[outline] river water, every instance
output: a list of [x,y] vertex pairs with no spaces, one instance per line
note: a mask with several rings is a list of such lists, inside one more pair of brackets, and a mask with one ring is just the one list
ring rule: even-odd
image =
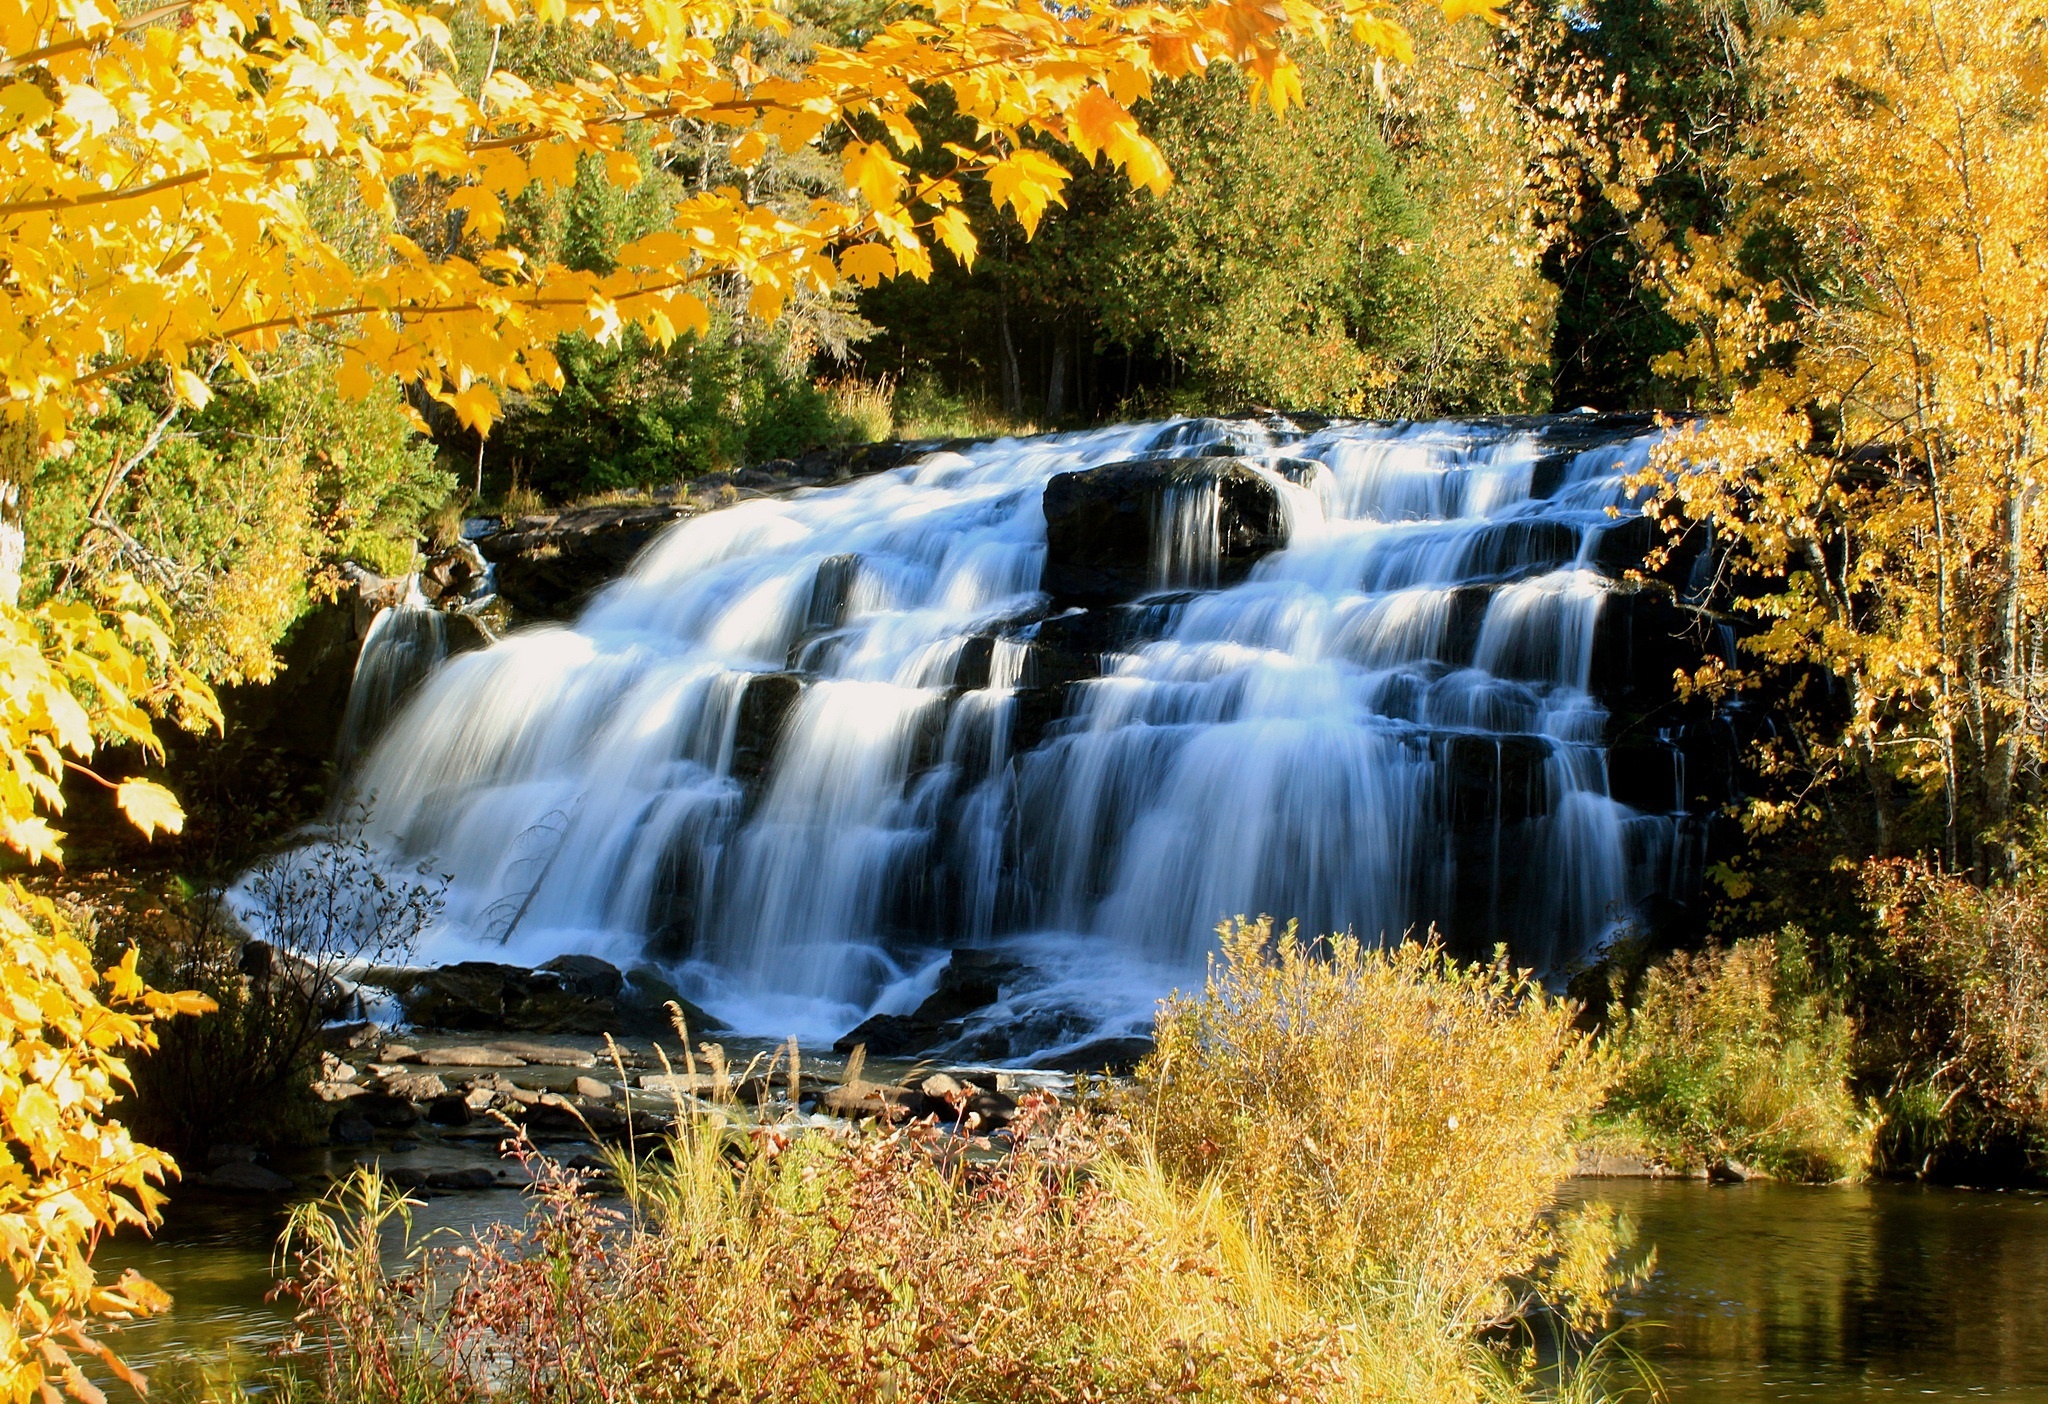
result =
[[[1566,1201],[1605,1200],[1635,1217],[1643,1244],[1656,1249],[1656,1271],[1626,1303],[1624,1339],[1652,1366],[1673,1404],[1861,1404],[1881,1400],[1988,1400],[2048,1404],[2048,1197],[1887,1185],[1815,1188],[1761,1183],[1724,1187],[1686,1181],[1577,1181],[1566,1188]],[[158,1242],[115,1242],[101,1257],[106,1268],[139,1267],[172,1292],[177,1303],[170,1317],[140,1327],[120,1346],[131,1359],[172,1376],[252,1370],[290,1324],[286,1308],[265,1301],[280,1214],[251,1206],[186,1204],[174,1212]],[[460,1228],[519,1216],[520,1196],[505,1191],[434,1199],[421,1209],[416,1229]]]
[[1602,1200],[1628,1211],[1657,1255],[1656,1271],[1627,1304],[1628,1340],[1656,1370],[1674,1404],[1754,1404],[1784,1400],[1829,1404],[1902,1399],[2048,1401],[2048,1197],[1890,1185],[1814,1187],[1759,1183],[1723,1187],[1688,1181],[1578,1181],[1567,1188],[1568,1200]]

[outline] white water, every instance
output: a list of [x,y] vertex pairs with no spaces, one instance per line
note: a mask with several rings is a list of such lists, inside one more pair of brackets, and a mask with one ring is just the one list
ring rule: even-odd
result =
[[[1638,814],[1606,797],[1603,711],[1586,690],[1606,582],[1585,563],[1650,440],[1583,453],[1548,499],[1531,499],[1532,464],[1547,450],[1531,432],[1469,425],[1340,425],[1306,436],[1239,422],[1185,421],[977,446],[852,484],[738,505],[673,527],[571,627],[535,627],[444,663],[411,696],[354,776],[380,846],[453,875],[446,916],[422,958],[527,961],[583,950],[630,965],[652,951],[678,965],[687,992],[744,1032],[831,1039],[869,1011],[913,1008],[948,944],[1010,942],[1037,974],[983,1022],[1015,1028],[1017,1052],[1145,1025],[1158,993],[1197,978],[1219,918],[1265,912],[1376,939],[1459,918],[1467,946],[1508,940],[1522,960],[1553,967],[1589,952],[1638,900],[1669,883],[1674,820]],[[1046,535],[1040,492],[1055,472],[1159,453],[1194,455],[1223,441],[1256,466],[1284,455],[1328,465],[1266,470],[1291,515],[1292,542],[1233,587],[1216,590],[1216,493],[1178,488],[1156,518],[1152,580],[1180,592],[1151,611],[1157,629],[1072,690],[1042,745],[1013,754],[1020,686],[1029,686]],[[755,797],[733,770],[748,679],[796,666],[806,679]],[[1476,754],[1530,793],[1519,811],[1460,829],[1452,791]],[[994,634],[985,687],[951,686],[971,638]],[[1491,587],[1476,633],[1456,639],[1458,588]]]

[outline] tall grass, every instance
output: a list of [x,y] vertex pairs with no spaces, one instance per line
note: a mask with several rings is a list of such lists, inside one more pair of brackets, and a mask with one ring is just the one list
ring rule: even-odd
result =
[[[934,1123],[830,1129],[801,1124],[786,1106],[684,1105],[675,1135],[651,1158],[618,1157],[624,1207],[607,1207],[567,1174],[544,1166],[525,1228],[481,1234],[388,1277],[363,1248],[367,1224],[392,1216],[380,1189],[358,1182],[342,1213],[300,1225],[297,1280],[311,1338],[286,1387],[296,1397],[361,1401],[804,1401],[808,1404],[1045,1404],[1158,1398],[1504,1404],[1543,1393],[1532,1358],[1483,1334],[1569,1254],[1541,1212],[1567,1160],[1566,1123],[1599,1096],[1606,1065],[1569,1027],[1568,1012],[1501,968],[1460,969],[1429,948],[1379,954],[1341,941],[1313,954],[1262,925],[1233,924],[1208,989],[1161,1012],[1160,1053],[1117,1115],[1030,1094],[1001,1140],[953,1135]],[[1580,1368],[1554,1387],[1575,1400],[1608,1398],[1599,1368]]]

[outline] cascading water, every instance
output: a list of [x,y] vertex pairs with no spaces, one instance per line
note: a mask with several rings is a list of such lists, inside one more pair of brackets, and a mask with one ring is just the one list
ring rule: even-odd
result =
[[[929,990],[936,954],[953,945],[1006,945],[1029,973],[962,1036],[977,1056],[1012,1057],[1142,1025],[1160,992],[1196,977],[1218,919],[1261,912],[1377,940],[1437,925],[1468,952],[1506,940],[1520,960],[1554,969],[1588,953],[1646,897],[1681,886],[1690,842],[1679,795],[1645,813],[1609,797],[1605,710],[1591,686],[1601,613],[1612,588],[1597,553],[1654,438],[1644,429],[1571,439],[1559,422],[1390,425],[1194,420],[972,446],[851,484],[742,504],[674,526],[569,626],[534,627],[445,662],[413,693],[353,776],[380,846],[453,875],[446,916],[423,956],[538,961],[567,950],[670,964],[694,998],[744,1032],[829,1039],[869,1012],[907,1009]],[[1175,478],[1146,500],[1133,599],[1049,600],[1047,489],[1055,475],[1131,460],[1221,460],[1232,487],[1277,504],[1284,546],[1229,572],[1224,478]]]

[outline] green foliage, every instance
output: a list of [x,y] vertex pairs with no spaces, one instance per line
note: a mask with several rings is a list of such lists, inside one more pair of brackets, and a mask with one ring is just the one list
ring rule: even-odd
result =
[[[1519,196],[1527,150],[1519,116],[1496,79],[1483,34],[1468,28],[1425,31],[1419,62],[1395,74],[1347,39],[1297,55],[1309,103],[1281,119],[1220,76],[1162,83],[1139,116],[1177,174],[1164,196],[1132,191],[1099,169],[1082,169],[1032,239],[993,214],[973,271],[941,259],[929,284],[888,283],[863,297],[862,313],[883,331],[862,349],[867,366],[909,384],[933,376],[955,394],[1050,424],[1141,412],[1207,412],[1252,401],[1351,413],[1414,414],[1540,409],[1547,403],[1550,296],[1535,265],[1539,248]],[[951,132],[942,108],[930,119],[936,137]]]
[[787,360],[786,347],[715,332],[707,341],[679,341],[665,351],[631,330],[613,347],[581,337],[567,338],[557,349],[566,379],[561,392],[508,402],[508,415],[487,445],[487,461],[506,482],[527,485],[555,499],[665,483],[703,473],[728,470],[851,440],[859,428],[835,407],[832,394]]
[[1418,65],[1390,79],[1361,46],[1343,41],[1302,61],[1306,107],[1283,118],[1244,100],[1221,74],[1188,80],[1165,89],[1148,111],[1148,127],[1177,173],[1176,185],[1158,200],[1127,195],[1105,239],[1095,293],[1107,334],[1125,344],[1154,347],[1185,365],[1191,386],[1212,403],[1257,402],[1387,416],[1543,408],[1547,401],[1548,295],[1533,267],[1536,251],[1520,224],[1516,179],[1524,157],[1512,112],[1488,87],[1483,38],[1460,29],[1428,36]]
[[1602,1120],[1685,1171],[1731,1162],[1794,1180],[1831,1181],[1863,1174],[1870,1159],[1874,1124],[1850,1090],[1854,1030],[1850,1020],[1812,986],[1804,961],[1805,937],[1790,927],[1780,938],[1758,937],[1702,954],[1677,953],[1649,971],[1635,1007],[1619,1020],[1614,1039],[1624,1070],[1603,1108]]
[[250,384],[226,384],[203,411],[184,410],[156,383],[131,379],[105,412],[77,431],[75,451],[36,464],[26,490],[24,598],[40,600],[130,574],[143,580],[165,600],[181,658],[210,682],[267,681],[275,672],[274,646],[322,584],[322,565],[351,556],[383,570],[410,564],[420,523],[452,486],[413,431],[396,393],[355,403],[336,393],[330,366],[318,360]]

